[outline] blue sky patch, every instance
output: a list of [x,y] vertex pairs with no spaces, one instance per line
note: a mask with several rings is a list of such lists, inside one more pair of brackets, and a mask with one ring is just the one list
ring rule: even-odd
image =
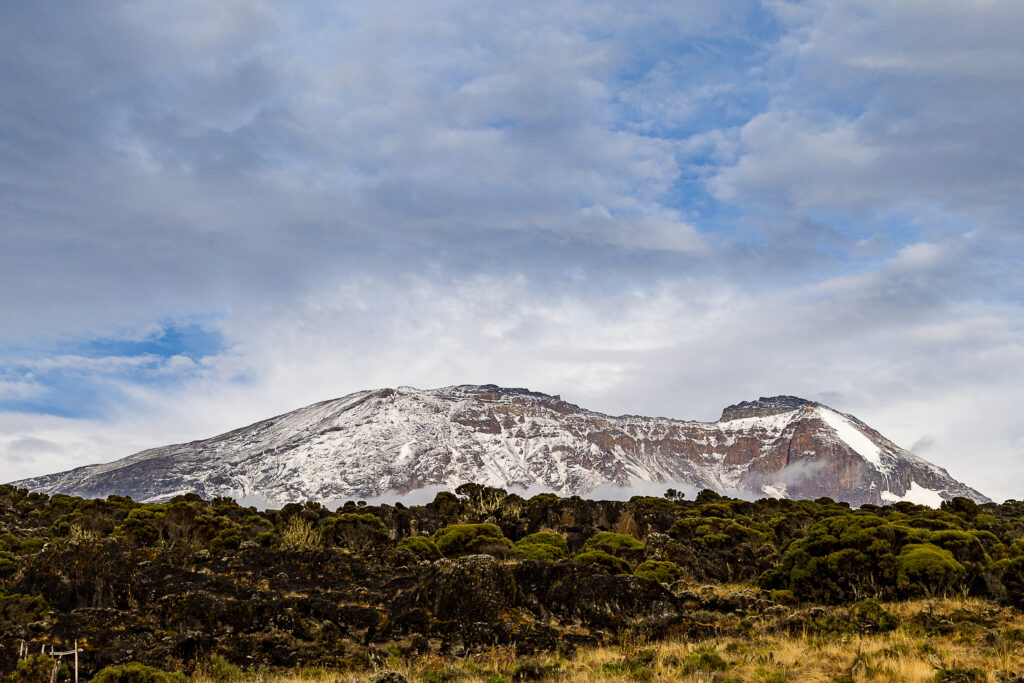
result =
[[79,342],[61,342],[44,355],[29,355],[24,350],[16,357],[9,357],[0,364],[0,380],[7,388],[0,396],[0,411],[50,415],[79,418],[100,418],[124,401],[124,385],[136,383],[156,388],[173,386],[196,376],[201,370],[201,360],[225,350],[220,332],[200,323],[168,324],[156,332],[139,339],[102,338]]

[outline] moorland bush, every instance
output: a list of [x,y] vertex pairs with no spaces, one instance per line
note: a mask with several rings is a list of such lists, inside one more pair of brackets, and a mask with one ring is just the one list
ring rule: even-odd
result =
[[[879,605],[886,601],[970,597],[1013,608],[1024,608],[1024,502],[978,504],[962,497],[946,501],[937,509],[906,503],[856,508],[831,499],[738,501],[706,490],[690,501],[677,492],[622,501],[594,501],[545,493],[528,498],[472,483],[438,495],[426,506],[374,505],[351,501],[334,510],[310,501],[262,511],[226,498],[205,500],[191,493],[159,503],[140,503],[124,496],[88,499],[0,486],[0,635],[6,642],[84,639],[104,645],[86,656],[94,674],[126,660],[104,661],[95,651],[141,657],[139,665],[157,667],[216,654],[235,664],[364,661],[371,646],[468,648],[507,643],[526,651],[576,647],[628,628],[656,639],[668,633],[706,628],[693,610],[799,610],[848,605],[849,617],[804,617],[792,628],[883,632],[897,624]],[[39,664],[0,650],[0,677]],[[745,584],[750,592],[723,602],[707,586]],[[324,642],[347,644],[325,650]]]

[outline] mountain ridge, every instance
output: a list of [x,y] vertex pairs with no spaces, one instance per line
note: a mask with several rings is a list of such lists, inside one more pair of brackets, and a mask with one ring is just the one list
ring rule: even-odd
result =
[[405,493],[425,487],[453,487],[469,481],[496,486],[548,490],[567,495],[588,493],[600,487],[661,483],[711,489],[735,495],[815,498],[825,496],[859,505],[910,500],[935,504],[958,494],[984,503],[988,498],[950,477],[946,471],[897,446],[862,421],[817,402],[793,396],[763,397],[726,406],[719,421],[707,422],[629,415],[614,416],[587,410],[552,394],[490,385],[457,385],[429,390],[404,387],[364,390],[288,412],[206,439],[148,449],[116,461],[13,482],[41,492],[100,497],[113,493],[143,500],[163,500],[184,492],[241,498],[258,494],[273,504],[303,500],[328,501]]

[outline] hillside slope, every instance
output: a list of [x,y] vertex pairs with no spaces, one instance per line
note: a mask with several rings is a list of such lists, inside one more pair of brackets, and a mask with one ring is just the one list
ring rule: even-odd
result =
[[431,390],[404,387],[361,392],[313,405],[209,439],[151,449],[114,462],[15,482],[20,486],[44,492],[99,497],[114,493],[142,500],[162,500],[190,491],[206,497],[258,495],[274,503],[304,500],[330,501],[405,492],[427,486],[453,487],[468,481],[503,487],[541,488],[564,494],[585,494],[603,485],[627,486],[636,482],[671,482],[743,495],[800,498],[830,497],[856,505],[904,500],[934,505],[956,495],[986,502],[985,496],[950,477],[947,472],[902,449],[857,419],[814,402],[786,395],[729,406],[715,423],[625,415],[615,417],[589,411],[550,395],[489,385],[464,385]]

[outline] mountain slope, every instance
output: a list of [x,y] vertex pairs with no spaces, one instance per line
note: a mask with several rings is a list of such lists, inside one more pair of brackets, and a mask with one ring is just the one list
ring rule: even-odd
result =
[[985,502],[986,497],[951,478],[945,471],[902,449],[855,418],[810,401],[781,395],[726,407],[720,420],[710,423],[635,416],[610,416],[588,411],[555,397],[522,389],[464,385],[432,390],[405,387],[360,392],[293,411],[210,439],[150,449],[114,462],[16,482],[20,486],[44,492],[99,497],[114,493],[142,500],[162,500],[192,490],[205,497],[258,495],[274,503],[367,497],[431,486],[454,487],[469,480],[495,486],[539,487],[565,494],[585,494],[602,485],[626,486],[634,482],[676,482],[744,495],[807,498],[827,496],[856,505],[907,500],[931,504],[958,495]]

